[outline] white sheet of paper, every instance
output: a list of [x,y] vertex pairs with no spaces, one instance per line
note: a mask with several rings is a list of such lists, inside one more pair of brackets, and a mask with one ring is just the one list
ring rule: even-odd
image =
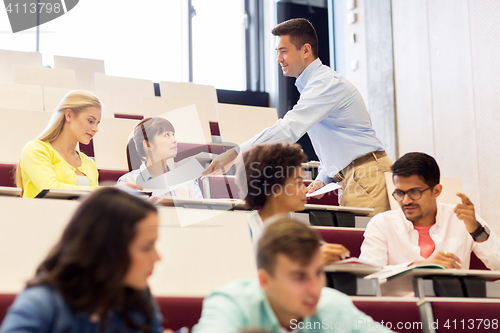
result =
[[316,192],[308,193],[307,192],[306,197],[310,197],[315,196],[329,192],[341,188],[341,186],[336,183],[331,183],[327,185],[315,191]]
[[192,157],[183,160],[177,164],[177,168],[145,182],[138,177],[137,181],[137,185],[143,187],[144,191],[151,191],[153,196],[158,197],[173,190],[184,183],[201,177],[202,172],[205,170],[196,158]]

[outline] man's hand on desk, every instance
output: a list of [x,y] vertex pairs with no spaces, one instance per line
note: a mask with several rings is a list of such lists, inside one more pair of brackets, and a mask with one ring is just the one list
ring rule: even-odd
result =
[[[308,190],[308,193],[311,193],[325,186],[325,184],[320,180],[314,180],[312,183],[311,182],[307,188]],[[312,197],[316,199],[321,199],[325,194],[321,194],[319,195]]]
[[437,264],[441,265],[446,268],[452,268],[459,269],[462,267],[460,266],[461,260],[457,256],[452,253],[448,252],[442,252],[440,251],[435,253],[427,259],[423,261],[413,263],[414,266],[429,264]]
[[219,175],[227,172],[236,161],[238,154],[234,149],[230,149],[230,150],[221,155],[214,159],[210,165],[202,174],[202,176],[208,176]]
[[349,250],[342,245],[340,244],[335,244],[325,243],[320,248],[322,253],[323,259],[325,265],[328,265],[335,261],[342,260],[350,256],[350,254]]

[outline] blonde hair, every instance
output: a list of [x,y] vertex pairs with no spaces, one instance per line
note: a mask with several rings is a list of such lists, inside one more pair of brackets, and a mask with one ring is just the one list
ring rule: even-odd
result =
[[[36,139],[37,140],[51,143],[59,136],[63,129],[66,122],[65,112],[69,109],[77,116],[84,110],[89,107],[95,107],[102,109],[101,101],[93,94],[85,91],[75,90],[66,94],[54,111],[48,124],[46,127]],[[16,170],[16,185],[24,190],[23,186],[21,168],[19,163]]]

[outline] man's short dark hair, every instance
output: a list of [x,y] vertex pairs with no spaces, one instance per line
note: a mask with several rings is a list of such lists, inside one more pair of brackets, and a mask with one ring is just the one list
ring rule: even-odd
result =
[[257,268],[266,270],[272,277],[274,273],[277,255],[281,253],[285,255],[293,261],[305,266],[310,263],[313,257],[319,249],[321,245],[319,235],[310,227],[300,222],[284,217],[283,217],[267,225],[257,245]]
[[311,50],[314,57],[318,57],[318,40],[316,32],[314,28],[311,23],[307,20],[302,18],[296,18],[281,23],[271,30],[274,36],[280,36],[289,35],[291,43],[295,46],[297,50],[301,49],[303,45],[307,43],[311,45]]
[[409,176],[415,175],[419,176],[427,185],[431,187],[440,183],[440,172],[438,164],[432,156],[419,152],[412,152],[404,155],[395,162],[391,168],[393,176],[411,177]]

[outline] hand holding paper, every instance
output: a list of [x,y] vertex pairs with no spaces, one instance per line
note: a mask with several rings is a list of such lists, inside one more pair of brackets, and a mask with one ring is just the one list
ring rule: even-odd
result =
[[306,197],[311,197],[316,196],[327,193],[328,192],[336,190],[341,188],[341,186],[336,183],[331,183],[327,185],[322,187],[314,192],[310,193],[306,193]]

